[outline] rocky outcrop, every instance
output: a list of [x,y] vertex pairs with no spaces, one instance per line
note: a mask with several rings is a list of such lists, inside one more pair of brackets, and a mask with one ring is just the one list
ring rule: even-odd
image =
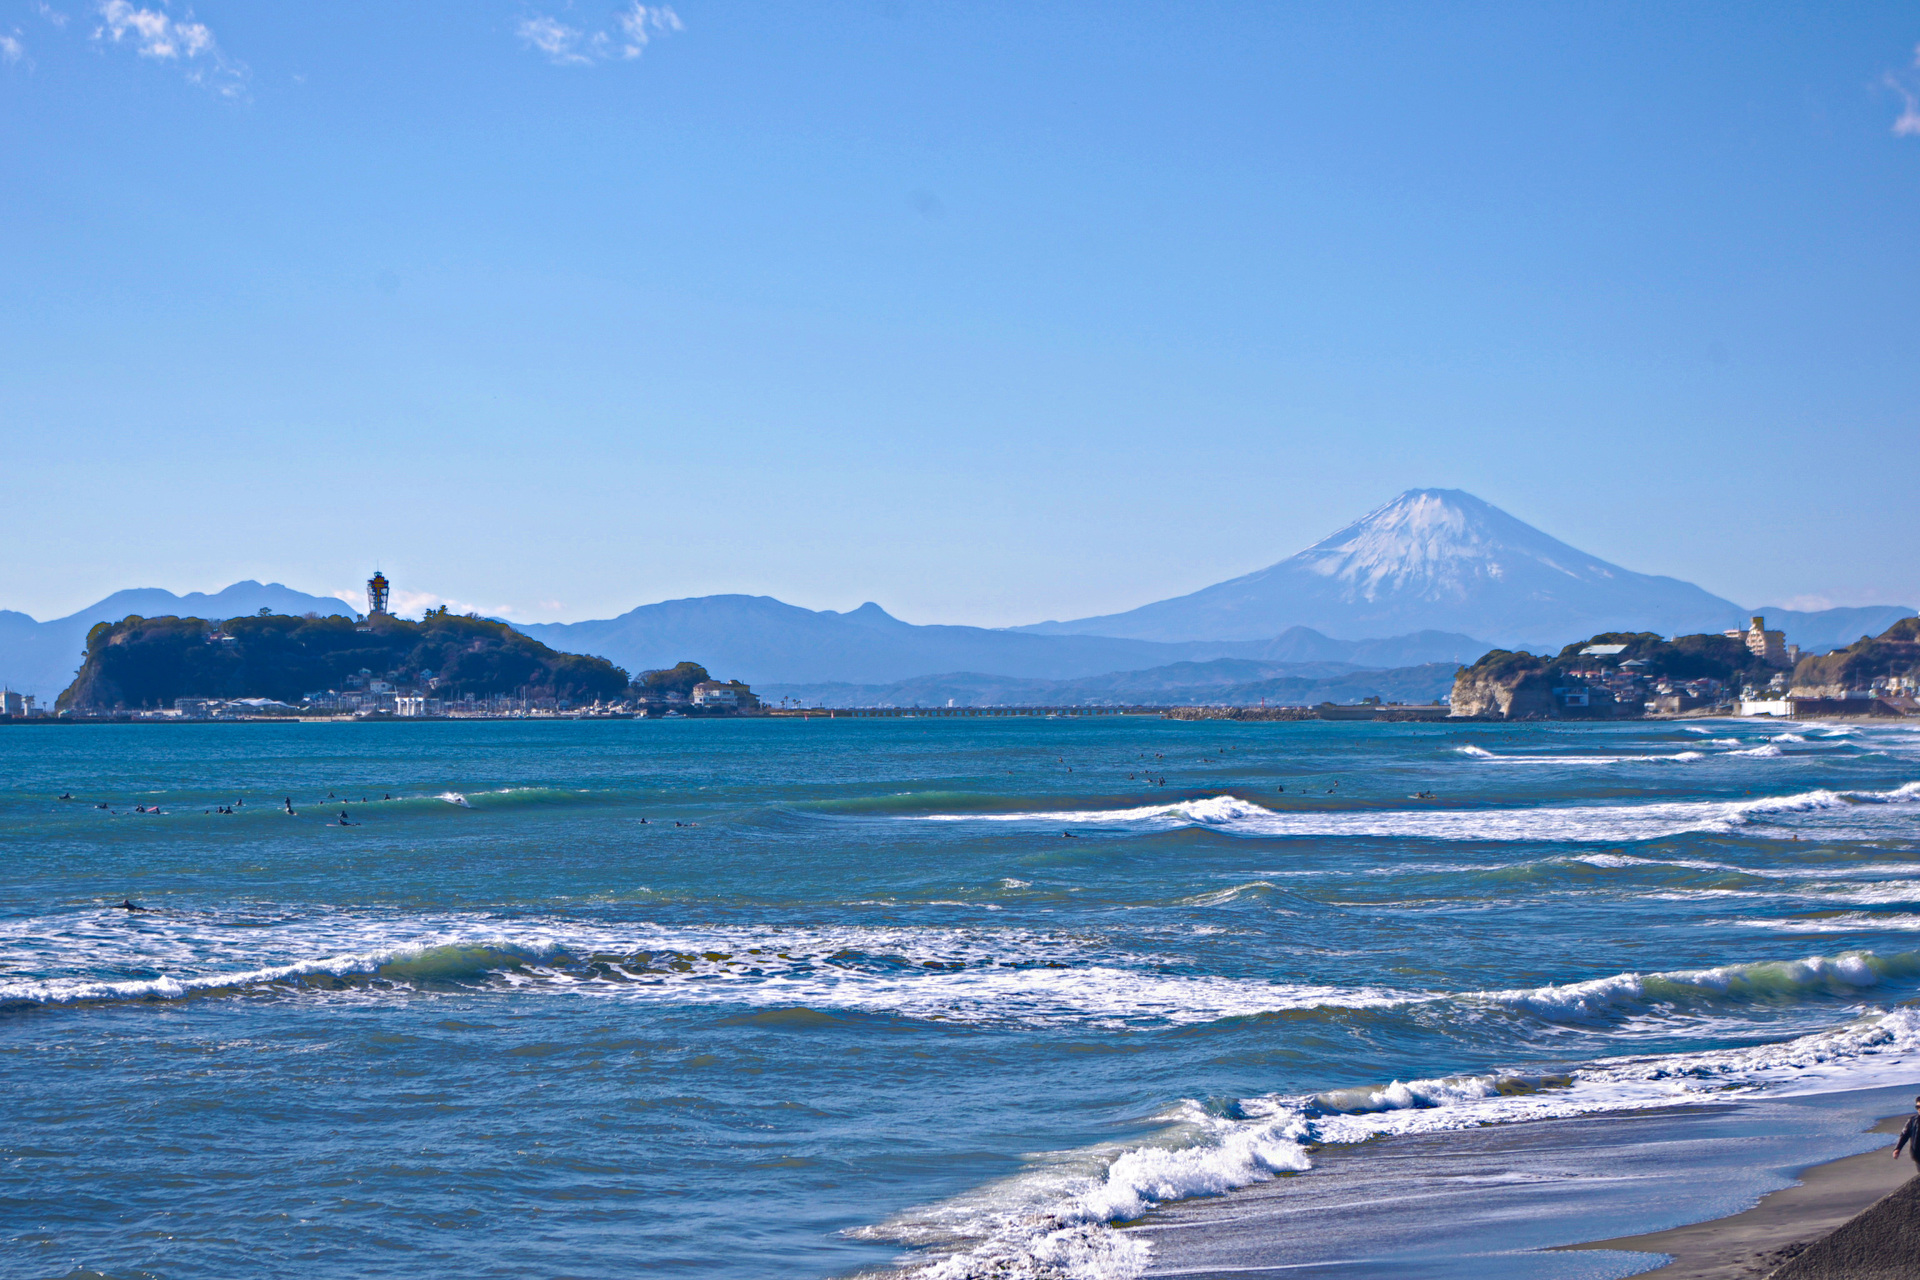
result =
[[1800,700],[1845,699],[1849,687],[1842,683],[1815,685],[1794,684],[1787,692],[1787,697]]
[[1549,718],[1555,715],[1551,673],[1546,660],[1530,654],[1495,650],[1456,675],[1451,698],[1452,716],[1509,719]]

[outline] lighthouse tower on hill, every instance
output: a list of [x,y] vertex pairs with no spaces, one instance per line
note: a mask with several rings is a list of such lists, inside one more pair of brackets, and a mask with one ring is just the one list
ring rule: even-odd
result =
[[367,592],[370,609],[369,617],[388,615],[388,603],[390,586],[389,582],[381,572],[377,570],[375,574],[367,583]]

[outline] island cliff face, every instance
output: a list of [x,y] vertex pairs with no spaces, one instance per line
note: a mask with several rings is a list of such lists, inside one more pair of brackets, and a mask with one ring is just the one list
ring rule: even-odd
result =
[[1511,719],[1544,718],[1554,716],[1551,677],[1547,661],[1529,653],[1495,649],[1457,673],[1450,701],[1453,716]]
[[432,679],[438,697],[532,694],[583,702],[621,697],[628,685],[627,673],[602,658],[559,653],[501,623],[438,611],[417,622],[381,615],[360,624],[335,616],[257,615],[220,623],[198,618],[137,616],[95,626],[88,635],[86,658],[73,683],[59,696],[58,708],[80,712],[169,707],[180,697],[234,698],[263,697],[292,703],[307,693],[343,687],[363,669],[377,678],[409,683]]

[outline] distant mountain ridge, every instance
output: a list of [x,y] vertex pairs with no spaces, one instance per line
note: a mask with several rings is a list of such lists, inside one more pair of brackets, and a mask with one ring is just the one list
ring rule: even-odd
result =
[[[697,659],[718,673],[756,683],[853,682],[861,685],[965,670],[1014,679],[1071,679],[1157,667],[1176,662],[1235,658],[1271,662],[1334,662],[1361,668],[1390,668],[1430,662],[1471,662],[1489,646],[1475,637],[1432,632],[1365,640],[1340,640],[1303,627],[1259,641],[1165,644],[1094,637],[1048,637],[967,626],[919,626],[901,621],[873,603],[845,613],[809,610],[767,597],[721,595],[644,605],[612,619],[550,624],[511,623],[522,633],[564,652],[606,657],[634,672]],[[62,619],[41,623],[20,612],[0,611],[0,682],[50,701],[71,681],[82,660],[86,633],[98,622],[117,622],[130,615],[232,617],[266,608],[285,614],[353,612],[339,600],[249,580],[212,594],[179,595],[159,589],[124,590]]]
[[1348,704],[1371,696],[1397,702],[1433,703],[1452,688],[1457,664],[1441,662],[1390,669],[1369,669],[1336,662],[1281,663],[1227,658],[1204,662],[1184,662],[1156,668],[1059,681],[1010,678],[971,672],[946,673],[874,686],[839,682],[760,686],[762,699],[790,698],[810,707],[881,707],[1131,705],[1309,705],[1325,701]]
[[700,661],[716,674],[756,684],[883,683],[957,671],[1023,679],[1064,680],[1156,667],[1175,662],[1235,658],[1274,661],[1331,661],[1371,667],[1392,667],[1439,661],[1470,662],[1489,646],[1475,637],[1431,632],[1366,641],[1342,641],[1302,628],[1254,641],[1210,641],[1176,644],[1092,636],[1046,636],[977,627],[909,624],[871,602],[846,613],[808,610],[767,597],[724,595],[661,602],[636,608],[613,619],[553,624],[516,624],[521,631],[559,650],[604,656],[632,671],[666,667],[685,657]]
[[[1126,612],[1018,628],[1030,634],[1103,636],[1165,642],[1253,639],[1299,625],[1346,637],[1397,634],[1429,629],[1485,636],[1505,646],[1557,646],[1602,631],[1653,631],[1665,635],[1713,632],[1744,625],[1751,612],[1688,582],[1634,572],[1575,549],[1465,491],[1415,488],[1300,553],[1254,573]],[[1788,626],[1790,639],[1810,648],[1830,643],[1823,615],[1771,610],[1770,624]],[[1912,609],[1883,607],[1860,611],[1844,625],[1887,625]]]
[[[1409,491],[1305,551],[1252,574],[1122,613],[1007,629],[909,624],[871,602],[848,612],[807,609],[764,596],[724,594],[646,604],[610,619],[512,626],[559,651],[605,657],[636,672],[694,659],[720,675],[756,684],[880,686],[932,677],[1072,681],[1226,659],[1281,663],[1335,662],[1378,671],[1474,660],[1496,645],[1551,653],[1571,640],[1605,631],[1654,631],[1666,636],[1740,628],[1757,612],[1808,653],[1821,653],[1881,632],[1914,609],[1885,605],[1806,612],[1771,607],[1749,610],[1679,579],[1636,573],[1579,551],[1463,491],[1424,489]],[[50,699],[74,676],[88,628],[133,614],[231,617],[265,608],[284,613],[351,613],[339,600],[248,580],[211,595],[150,589],[119,592],[66,618],[41,623],[21,613],[0,611],[0,683]]]
[[86,635],[100,622],[119,622],[129,616],[192,616],[223,619],[257,612],[260,608],[298,616],[309,612],[352,616],[354,611],[336,597],[313,596],[279,584],[244,580],[214,593],[193,592],[181,595],[159,588],[124,589],[66,617],[40,622],[18,611],[0,610],[0,684],[34,695],[48,705],[74,678],[83,661]]

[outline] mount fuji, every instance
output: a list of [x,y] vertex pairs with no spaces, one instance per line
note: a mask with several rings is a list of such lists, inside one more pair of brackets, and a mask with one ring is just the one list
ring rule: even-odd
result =
[[[1669,635],[1744,627],[1750,611],[1685,581],[1628,570],[1573,548],[1465,491],[1416,488],[1311,547],[1270,567],[1181,596],[1111,615],[1018,628],[1038,634],[1095,635],[1162,642],[1252,640],[1299,625],[1342,637],[1383,636],[1428,629],[1473,635],[1506,645],[1558,646],[1605,630],[1653,631]],[[1855,622],[1773,609],[1775,626],[1803,620],[1808,633]],[[1891,607],[1826,613],[1889,615],[1888,622],[1913,611]]]

